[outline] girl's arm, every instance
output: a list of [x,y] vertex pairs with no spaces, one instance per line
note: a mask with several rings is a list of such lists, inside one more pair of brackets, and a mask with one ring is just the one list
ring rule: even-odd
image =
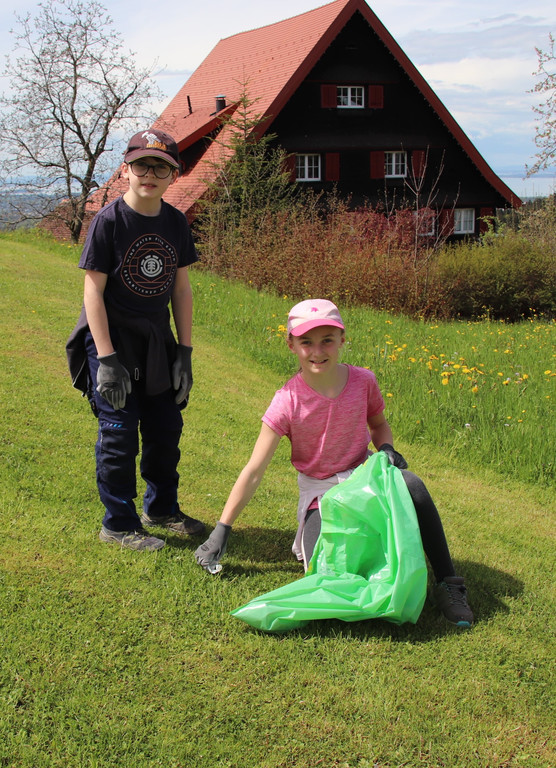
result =
[[404,457],[393,448],[393,435],[389,424],[384,415],[384,412],[381,413],[371,418],[368,423],[373,444],[378,450],[382,449],[387,455],[391,464],[400,469],[407,469],[408,465]]
[[186,346],[191,347],[192,335],[193,299],[191,287],[187,267],[182,267],[177,270],[175,282],[171,297],[172,312],[179,344]]
[[221,523],[231,526],[251,499],[259,485],[280,441],[280,436],[263,422],[261,429],[250,458],[238,477],[230,493],[225,505],[220,519]]
[[372,443],[377,450],[385,443],[393,446],[393,434],[390,426],[384,415],[384,411],[370,418],[368,424],[370,430]]
[[226,551],[232,524],[253,496],[278,445],[280,436],[264,423],[257,440],[250,458],[238,477],[231,491],[222,513],[220,520],[207,540],[195,552],[196,562],[212,574],[218,573],[222,567],[219,562]]
[[115,352],[110,335],[107,315],[104,300],[104,292],[107,280],[107,274],[87,269],[85,273],[84,286],[84,304],[88,323],[99,357],[108,356]]

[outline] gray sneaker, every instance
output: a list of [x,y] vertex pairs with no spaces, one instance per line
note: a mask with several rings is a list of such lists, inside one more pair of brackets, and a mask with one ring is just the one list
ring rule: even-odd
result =
[[165,546],[165,541],[150,535],[148,532],[141,528],[134,531],[127,531],[121,532],[113,531],[102,526],[99,535],[99,539],[104,542],[111,543],[118,543],[122,548],[140,551],[153,551],[158,550]]
[[157,526],[165,528],[181,536],[190,535],[197,536],[206,534],[206,528],[204,523],[188,516],[179,511],[170,515],[159,517],[151,517],[144,513],[141,515],[141,523],[145,526],[152,527]]
[[453,576],[455,577],[447,577],[441,582],[434,587],[434,596],[436,604],[447,620],[451,623],[462,628],[468,628],[472,625],[474,618],[473,614],[467,602],[466,591],[463,577]]

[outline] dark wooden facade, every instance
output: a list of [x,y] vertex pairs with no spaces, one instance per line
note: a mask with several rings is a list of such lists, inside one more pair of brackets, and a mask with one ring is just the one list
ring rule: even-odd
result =
[[[316,181],[306,180],[299,182],[318,190],[337,190],[340,195],[350,199],[353,207],[368,203],[388,206],[431,207],[444,217],[452,235],[454,212],[458,209],[474,209],[475,233],[480,230],[482,217],[494,214],[496,208],[508,207],[508,198],[494,188],[471,160],[406,72],[364,17],[356,12],[348,22],[274,120],[271,127],[281,145],[290,153],[298,155],[318,155],[320,162],[320,178]],[[338,107],[338,88],[354,90],[364,106]],[[405,175],[385,175],[386,158],[392,159],[391,153],[396,153],[394,158],[405,162]]]

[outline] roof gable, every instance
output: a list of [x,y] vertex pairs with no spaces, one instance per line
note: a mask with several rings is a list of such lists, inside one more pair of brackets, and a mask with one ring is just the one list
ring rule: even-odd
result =
[[[222,114],[216,112],[216,96],[225,95],[228,105],[236,103],[243,89],[256,100],[256,111],[266,118],[260,130],[266,131],[289,99],[352,16],[359,12],[412,81],[415,86],[483,176],[509,204],[519,204],[519,200],[494,172],[426,81],[364,0],[336,0],[328,4],[294,17],[263,27],[231,36],[220,41],[191,76],[160,116],[155,124],[174,136],[181,152],[215,128]],[[207,164],[201,163],[189,173],[179,179],[167,193],[166,198],[175,205],[189,209],[203,192],[203,176],[207,175]],[[207,160],[211,162],[210,151]]]

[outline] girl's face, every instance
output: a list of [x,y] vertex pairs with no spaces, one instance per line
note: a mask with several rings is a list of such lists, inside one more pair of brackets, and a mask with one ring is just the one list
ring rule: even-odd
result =
[[288,339],[288,345],[290,349],[298,358],[302,372],[313,374],[321,374],[335,369],[339,359],[340,351],[345,341],[345,336],[342,330],[333,326],[319,326],[300,336],[291,335]]

